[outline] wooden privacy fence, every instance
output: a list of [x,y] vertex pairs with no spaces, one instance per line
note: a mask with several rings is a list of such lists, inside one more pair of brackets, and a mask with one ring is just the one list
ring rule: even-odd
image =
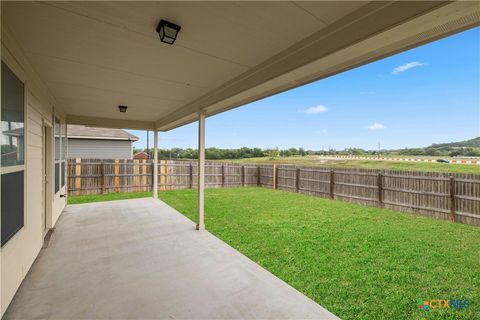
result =
[[[480,175],[470,174],[411,171],[396,171],[369,169],[338,169],[318,167],[299,167],[284,165],[244,165],[232,163],[207,162],[205,170],[205,187],[218,188],[249,186],[258,186],[294,192],[392,209],[397,211],[410,212],[469,224],[480,225]],[[70,195],[102,194],[116,192],[128,192],[151,191],[153,182],[153,162],[145,160],[109,160],[87,159],[69,159],[68,164],[68,191]],[[195,188],[197,183],[197,163],[188,161],[161,160],[158,165],[159,190]]]

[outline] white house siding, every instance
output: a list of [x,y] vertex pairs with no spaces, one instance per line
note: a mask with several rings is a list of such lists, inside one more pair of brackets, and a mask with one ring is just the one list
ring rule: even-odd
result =
[[132,142],[125,140],[111,140],[89,139],[80,139],[68,138],[68,158],[113,159],[132,159]]
[[[42,226],[44,201],[42,176],[43,172],[43,121],[52,121],[56,102],[51,96],[45,86],[38,78],[26,59],[24,54],[8,31],[2,28],[1,47],[1,58],[7,65],[25,85],[26,90],[25,123],[25,147],[24,212],[24,225],[0,250],[0,271],[1,275],[0,288],[0,295],[1,315],[3,315],[42,247],[43,241],[43,224]],[[65,198],[61,198],[60,194],[65,193],[65,187],[53,196],[50,224],[46,227],[52,228],[66,204]],[[65,117],[61,109],[55,107],[55,115],[64,121]]]

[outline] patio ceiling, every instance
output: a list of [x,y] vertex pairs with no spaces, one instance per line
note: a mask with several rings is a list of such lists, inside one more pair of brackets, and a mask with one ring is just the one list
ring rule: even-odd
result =
[[[127,128],[168,130],[196,120],[198,111],[204,108],[209,116],[291,88],[338,73],[375,60],[477,25],[480,20],[480,8],[476,2],[357,2],[2,2],[2,30],[6,29],[17,39],[27,58],[66,114],[69,123]],[[183,26],[178,38],[173,46],[161,43],[155,30],[160,18],[169,20]],[[128,113],[118,113],[117,105],[128,105]]]

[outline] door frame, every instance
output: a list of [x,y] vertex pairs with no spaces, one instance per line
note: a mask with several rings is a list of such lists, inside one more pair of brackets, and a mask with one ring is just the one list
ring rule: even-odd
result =
[[53,171],[53,124],[47,119],[43,118],[43,124],[42,128],[43,134],[43,156],[42,173],[43,177],[42,181],[43,197],[42,219],[43,233],[44,237],[52,227],[53,199],[54,178]]

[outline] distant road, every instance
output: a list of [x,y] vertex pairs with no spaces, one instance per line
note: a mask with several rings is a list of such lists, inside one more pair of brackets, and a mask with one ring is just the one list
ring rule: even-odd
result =
[[[356,156],[323,156],[319,155],[321,156],[317,156],[319,160],[363,160],[386,161],[392,161],[415,162],[428,162],[433,163],[438,161],[435,159],[412,158],[396,157],[378,157]],[[472,160],[456,159],[445,159],[451,164],[457,164],[476,165],[480,165],[480,160],[470,159]]]

